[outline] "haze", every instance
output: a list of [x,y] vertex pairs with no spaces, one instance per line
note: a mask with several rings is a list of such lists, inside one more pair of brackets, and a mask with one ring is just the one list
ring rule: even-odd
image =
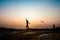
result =
[[[47,0],[49,1],[45,0],[27,0],[29,1],[25,0],[0,0],[0,5],[1,3],[0,10],[0,27],[4,27],[13,28],[17,28],[21,29],[22,28],[27,28],[25,27],[26,25],[26,17],[28,19],[30,23],[29,26],[31,28],[51,28],[54,23],[56,26],[56,27],[60,26],[60,18],[59,20],[60,16],[60,8],[59,10],[60,6],[59,8],[60,4],[59,6],[60,2],[59,0]],[[43,23],[40,21],[45,21]]]

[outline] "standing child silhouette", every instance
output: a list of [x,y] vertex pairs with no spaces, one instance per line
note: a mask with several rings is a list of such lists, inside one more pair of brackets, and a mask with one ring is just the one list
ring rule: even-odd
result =
[[26,18],[26,28],[29,29],[29,24],[30,24],[28,20]]

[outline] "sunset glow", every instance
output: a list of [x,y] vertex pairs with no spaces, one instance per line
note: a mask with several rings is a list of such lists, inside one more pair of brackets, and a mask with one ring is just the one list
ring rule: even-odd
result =
[[[3,26],[10,28],[27,28],[25,27],[26,25],[26,17],[28,19],[30,23],[29,26],[31,28],[45,28],[46,27],[51,28],[48,26],[55,24],[58,26],[60,26],[60,22],[58,21],[60,21],[59,17],[60,19],[59,13],[60,15],[59,7],[60,9],[59,4],[59,2],[57,1],[40,1],[42,0],[38,1],[20,1],[14,0],[16,1],[0,1],[1,3],[0,9],[1,7],[0,11],[1,9],[0,16],[0,23],[1,21],[0,26],[1,26],[5,27]],[[44,21],[44,23],[43,23],[40,21]]]

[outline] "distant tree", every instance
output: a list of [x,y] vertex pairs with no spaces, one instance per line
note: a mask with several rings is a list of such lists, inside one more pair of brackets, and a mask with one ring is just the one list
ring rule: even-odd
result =
[[55,25],[53,25],[53,29],[55,30]]

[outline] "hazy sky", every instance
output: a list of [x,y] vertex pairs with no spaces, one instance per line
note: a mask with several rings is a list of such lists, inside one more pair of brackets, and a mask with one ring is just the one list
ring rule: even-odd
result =
[[[25,27],[26,25],[26,20],[25,22],[26,18],[27,18],[31,24],[29,24],[30,28],[51,28],[54,23],[56,26],[60,26],[60,0],[0,0],[0,27],[4,27],[13,28],[27,28]],[[44,23],[40,22],[43,21],[44,21]]]

